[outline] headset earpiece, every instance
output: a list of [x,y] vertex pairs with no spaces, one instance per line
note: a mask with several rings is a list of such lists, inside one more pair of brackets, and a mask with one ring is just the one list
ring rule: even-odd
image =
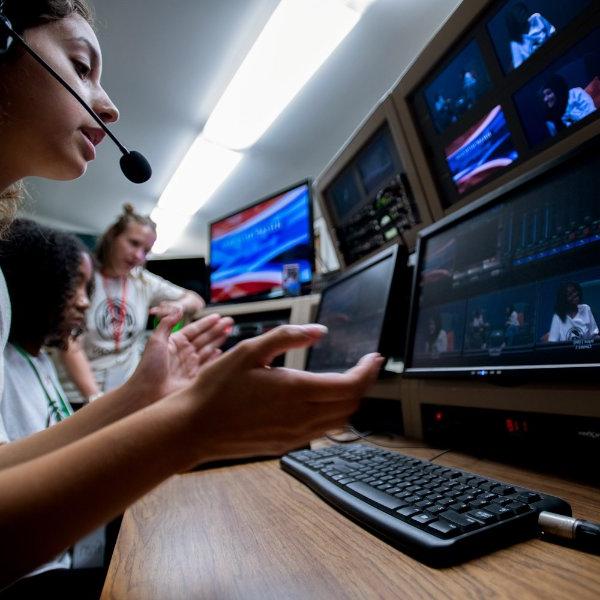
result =
[[0,58],[4,56],[10,49],[13,43],[13,31],[12,26],[9,20],[2,14],[0,14]]

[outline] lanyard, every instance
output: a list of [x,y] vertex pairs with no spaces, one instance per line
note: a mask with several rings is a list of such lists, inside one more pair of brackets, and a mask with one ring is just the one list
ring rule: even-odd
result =
[[127,310],[126,304],[127,290],[127,277],[121,278],[122,294],[117,317],[117,310],[108,290],[108,279],[103,274],[103,284],[111,319],[113,326],[113,338],[115,342],[115,351],[119,353],[120,347],[120,343],[124,327]]
[[57,398],[52,398],[45,384],[37,366],[31,359],[30,355],[21,347],[16,344],[12,344],[16,349],[26,360],[34,372],[45,394],[51,414],[54,415],[55,419],[59,422],[72,415],[73,414],[73,410],[68,400],[64,398],[61,392],[51,378],[49,378]]

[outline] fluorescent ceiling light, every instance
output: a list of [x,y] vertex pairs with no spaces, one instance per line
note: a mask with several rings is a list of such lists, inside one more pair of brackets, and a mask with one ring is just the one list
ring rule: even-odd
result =
[[373,0],[282,0],[279,4],[222,96],[206,124],[204,134],[207,138],[229,148],[240,150],[253,145],[269,127],[360,19],[361,13]]
[[173,212],[185,215],[192,215],[206,202],[231,173],[242,158],[242,154],[222,147],[206,140],[201,134],[194,142],[172,177],[159,199],[158,206]]

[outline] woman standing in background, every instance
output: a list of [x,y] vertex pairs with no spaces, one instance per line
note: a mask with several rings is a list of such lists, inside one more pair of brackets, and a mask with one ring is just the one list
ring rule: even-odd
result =
[[151,273],[143,268],[147,256],[156,240],[156,226],[149,217],[138,214],[130,204],[125,204],[121,215],[106,231],[100,239],[96,252],[98,269],[95,275],[95,290],[86,319],[86,331],[80,339],[72,341],[67,350],[61,353],[62,361],[70,378],[80,394],[73,394],[64,373],[60,373],[62,382],[68,391],[71,401],[84,403],[124,383],[131,375],[137,366],[144,346],[146,325],[149,313],[159,319],[177,313],[191,318],[203,308],[204,302],[198,294],[175,285]]

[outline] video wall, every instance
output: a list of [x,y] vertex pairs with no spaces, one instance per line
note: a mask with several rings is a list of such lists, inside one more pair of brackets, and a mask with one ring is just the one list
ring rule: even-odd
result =
[[598,118],[600,103],[600,3],[592,0],[504,0],[493,4],[465,35],[452,52],[430,72],[408,100],[420,131],[444,208],[448,207],[495,177]]
[[600,367],[600,204],[597,199],[596,181],[600,168],[600,147],[597,141],[569,159],[492,202],[457,218],[422,240],[413,303],[410,368],[430,372],[493,370],[544,368],[579,365]]

